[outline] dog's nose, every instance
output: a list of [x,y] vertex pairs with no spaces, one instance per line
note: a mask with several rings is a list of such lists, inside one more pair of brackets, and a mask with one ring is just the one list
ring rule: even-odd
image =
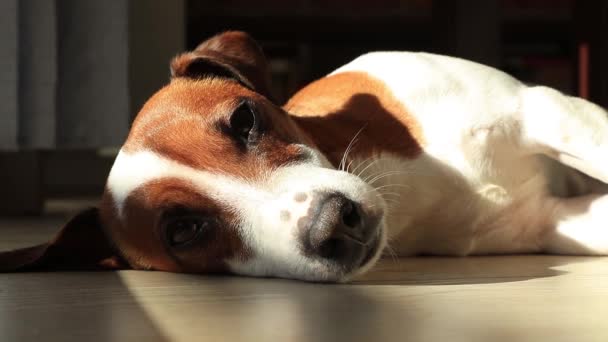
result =
[[346,266],[351,266],[363,259],[368,249],[375,227],[369,227],[367,218],[358,204],[338,193],[318,195],[313,202],[310,215],[304,219],[308,220],[304,226],[308,228],[303,237],[307,252],[332,261],[338,262]]

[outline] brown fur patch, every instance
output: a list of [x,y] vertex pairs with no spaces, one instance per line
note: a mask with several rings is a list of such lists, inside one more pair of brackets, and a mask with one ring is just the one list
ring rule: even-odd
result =
[[[115,219],[116,215],[108,215],[111,219],[106,222],[115,242],[133,267],[140,269],[151,269],[176,272],[223,272],[228,270],[225,261],[231,259],[246,260],[250,255],[237,230],[237,222],[234,214],[218,205],[211,199],[195,191],[192,185],[184,180],[168,178],[151,181],[130,194],[125,203],[124,212],[126,216],[123,222]],[[214,218],[218,224],[213,230],[208,241],[199,241],[185,249],[171,249],[164,241],[164,232],[161,222],[162,215],[167,211],[182,208],[191,213]],[[109,196],[107,192],[105,198]]]
[[345,150],[355,135],[361,130],[356,146],[352,150],[350,157],[366,158],[375,152],[386,151],[409,158],[415,157],[422,151],[423,135],[418,123],[384,83],[363,72],[345,72],[326,77],[316,81],[307,86],[294,95],[284,107],[289,113],[294,115],[294,119],[312,139],[317,146],[333,164],[337,166]]
[[[301,140],[301,135],[291,120],[280,108],[273,105],[265,98],[231,81],[218,79],[190,80],[177,79],[153,96],[139,113],[123,149],[128,152],[146,149],[193,168],[237,176],[246,179],[253,179],[265,174],[267,170],[289,163],[302,157],[300,148],[292,144]],[[248,152],[241,150],[235,141],[219,128],[219,124],[228,122],[229,117],[241,98],[253,99],[256,105],[258,114],[267,125],[254,150]]]

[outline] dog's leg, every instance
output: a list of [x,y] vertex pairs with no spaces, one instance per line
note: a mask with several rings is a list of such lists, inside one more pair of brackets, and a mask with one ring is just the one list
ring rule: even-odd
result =
[[541,242],[543,251],[556,254],[593,255],[608,255],[608,195],[599,195],[595,194],[570,198],[556,198],[549,229],[542,235]]
[[[583,99],[569,96],[547,87],[530,87],[521,92],[521,124],[522,142],[526,152],[541,153],[604,183],[608,183],[608,112],[600,107]],[[545,202],[549,211],[549,221],[539,240],[542,250],[549,253],[591,255],[608,255],[608,194],[589,194],[581,196],[566,198],[548,197]],[[597,189],[604,193],[603,187],[589,183],[592,189]]]
[[603,182],[608,184],[608,112],[596,105],[580,98],[570,97],[550,88],[544,87],[532,87],[524,89],[521,95],[521,126],[523,137],[523,144],[535,153],[542,153]]

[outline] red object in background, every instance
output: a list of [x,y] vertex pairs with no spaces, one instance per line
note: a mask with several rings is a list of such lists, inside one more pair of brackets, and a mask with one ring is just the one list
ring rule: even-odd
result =
[[589,43],[583,42],[578,45],[578,96],[587,99],[589,98]]

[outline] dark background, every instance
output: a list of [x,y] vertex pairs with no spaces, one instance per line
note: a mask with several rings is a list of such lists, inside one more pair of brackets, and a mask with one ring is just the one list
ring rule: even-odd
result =
[[[130,116],[134,116],[147,98],[168,81],[168,64],[170,57],[178,53],[173,46],[191,49],[206,38],[225,30],[244,30],[253,35],[262,46],[270,63],[275,95],[282,102],[303,85],[328,73],[363,53],[375,50],[401,50],[433,52],[466,58],[502,69],[525,82],[548,85],[567,93],[587,98],[606,107],[608,100],[608,0],[341,0],[337,1],[303,0],[288,1],[272,0],[253,1],[235,0],[177,1],[178,7],[157,1],[135,0],[129,2],[129,41]],[[0,214],[41,214],[48,199],[95,198],[101,194],[116,148],[103,151],[82,149],[30,151],[0,154],[0,175],[8,184],[7,196],[0,197]],[[168,31],[179,44],[161,44],[161,37],[167,41]],[[164,22],[169,7],[173,8],[170,21]]]
[[[190,0],[187,5],[187,47],[193,48],[204,39],[222,30],[237,29],[248,31],[260,41],[273,64],[278,93],[284,100],[300,86],[325,74],[361,54],[373,50],[403,50],[436,52],[470,59],[505,70],[525,82],[545,84],[572,94],[587,90],[585,96],[606,105],[607,85],[603,68],[607,68],[606,42],[608,9],[605,1],[543,0],[381,0],[326,1],[316,0],[281,1],[212,0],[203,2]],[[579,53],[589,44],[593,45],[591,59],[596,59],[590,74],[591,78],[585,85],[579,84],[580,62]]]

